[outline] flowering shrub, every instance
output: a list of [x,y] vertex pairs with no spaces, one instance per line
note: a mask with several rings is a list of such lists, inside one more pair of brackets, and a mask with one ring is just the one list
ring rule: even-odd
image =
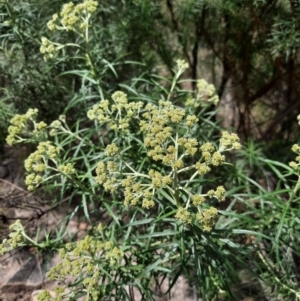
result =
[[[107,133],[111,132],[112,141],[99,147],[102,159],[95,166],[96,173],[92,187],[85,187],[79,176],[82,171],[75,168],[76,162],[67,162],[62,155],[64,151],[60,144],[58,138],[64,135],[74,140],[85,142],[85,138],[73,133],[67,125],[63,115],[48,126],[44,122],[42,127],[38,128],[37,110],[30,110],[25,114],[11,120],[17,130],[11,130],[7,142],[13,144],[36,139],[38,143],[37,150],[30,155],[25,162],[25,168],[28,173],[26,183],[30,191],[42,184],[46,185],[57,176],[66,178],[75,188],[88,191],[96,198],[101,185],[112,196],[106,195],[105,203],[110,205],[112,197],[119,199],[119,212],[123,213],[129,210],[144,213],[135,221],[144,224],[149,222],[147,215],[158,225],[164,223],[166,227],[179,227],[184,233],[190,224],[205,233],[212,231],[219,212],[213,203],[225,200],[226,190],[222,185],[205,190],[203,177],[208,175],[213,169],[225,163],[225,152],[240,148],[239,138],[234,134],[222,132],[218,145],[205,141],[200,141],[193,136],[199,127],[199,118],[195,115],[189,114],[181,107],[175,106],[170,100],[159,100],[157,104],[153,103],[145,104],[140,101],[130,101],[125,93],[118,91],[113,94],[110,100],[102,100],[87,112],[88,118],[101,126]],[[70,292],[65,292],[61,286],[57,292],[57,296],[72,298],[78,295],[78,290],[81,286],[80,295],[86,295],[88,300],[99,300],[105,296],[112,296],[124,280],[133,275],[132,269],[140,260],[132,250],[141,248],[135,242],[131,244],[131,237],[129,233],[126,242],[119,232],[124,228],[117,224],[116,236],[107,235],[111,240],[99,240],[95,233],[74,244],[68,244],[59,252],[63,261],[47,274],[50,279],[63,281],[69,276],[78,277],[78,287]],[[172,261],[169,256],[175,252],[176,248],[169,254],[167,246],[161,265],[169,268]],[[141,276],[141,272],[138,268],[136,277],[148,285],[151,278],[148,274]],[[39,296],[39,300],[51,300],[49,292],[45,292]],[[179,63],[175,78],[184,71]],[[133,284],[143,292],[144,288],[138,281]],[[132,146],[139,149],[133,157]],[[159,243],[155,249],[162,248],[163,244]],[[129,249],[133,254],[127,255],[125,251]],[[107,281],[109,281],[111,289],[107,289]],[[162,218],[167,213],[168,221]],[[52,136],[58,140],[50,141]],[[34,127],[34,132],[27,129]],[[152,250],[152,257],[157,252]],[[113,219],[114,214],[109,211]],[[149,292],[145,293],[149,298]]]
[[[118,91],[105,99],[99,89],[99,101],[87,111],[88,120],[68,126],[67,117],[63,115],[49,124],[37,121],[37,109],[30,109],[25,115],[16,115],[11,121],[7,143],[12,144],[29,142],[37,144],[37,149],[25,161],[27,190],[34,190],[40,186],[54,186],[61,189],[59,195],[77,195],[81,198],[85,216],[92,226],[91,233],[80,241],[69,243],[59,250],[62,262],[48,272],[49,279],[61,281],[64,285],[57,288],[55,300],[73,300],[82,296],[89,300],[133,300],[132,287],[136,288],[144,300],[154,300],[155,294],[153,284],[160,276],[174,278],[173,285],[181,273],[189,277],[189,269],[196,269],[200,283],[205,275],[212,275],[207,283],[213,283],[214,289],[207,293],[208,298],[218,294],[223,283],[216,281],[219,269],[227,271],[217,249],[232,248],[214,229],[215,223],[218,219],[218,202],[225,201],[226,191],[221,179],[213,182],[209,175],[226,162],[225,152],[241,148],[238,136],[224,131],[219,136],[219,142],[211,141],[205,131],[210,125],[205,113],[209,106],[218,102],[214,87],[203,80],[198,80],[196,92],[183,91],[179,89],[180,77],[188,66],[184,61],[178,60],[173,79],[169,83],[169,93],[165,88],[159,99],[148,96],[148,101],[138,90],[131,94]],[[89,41],[89,20],[97,5],[96,1],[86,1],[75,6],[72,2],[63,6],[60,15],[54,15],[48,26],[50,30],[74,31],[87,45]],[[41,50],[47,60],[66,46],[78,47],[85,55],[92,76],[96,76],[92,58],[87,48],[77,44],[59,44],[43,38]],[[9,251],[18,245],[31,244],[44,249],[52,244],[40,244],[29,239],[23,230],[14,235],[20,240],[5,241],[3,250]],[[104,209],[110,218],[107,226],[94,227],[98,221],[95,214]],[[48,291],[39,295],[39,300],[52,300]],[[66,285],[69,275],[75,278],[73,285]],[[207,264],[201,268],[205,254]]]
[[[56,86],[57,74],[68,81],[68,85],[62,84],[63,98],[72,100],[57,119],[51,122],[39,121],[38,109],[31,109],[25,114],[12,117],[7,144],[30,143],[37,147],[25,161],[26,176],[25,183],[29,192],[43,187],[56,205],[63,205],[62,200],[66,200],[72,205],[66,215],[67,222],[77,214],[90,224],[88,233],[80,240],[73,239],[64,240],[66,226],[57,225],[56,233],[46,234],[42,241],[39,230],[33,239],[19,220],[10,226],[10,233],[0,246],[0,255],[19,247],[34,246],[42,254],[57,251],[61,258],[60,263],[48,272],[47,278],[59,282],[54,294],[46,290],[39,296],[39,300],[76,300],[83,297],[87,300],[154,300],[160,293],[161,279],[168,279],[168,294],[181,274],[187,279],[197,295],[204,300],[229,299],[244,300],[246,296],[232,296],[230,290],[237,282],[243,268],[248,267],[269,285],[270,290],[261,288],[257,290],[276,297],[264,296],[267,300],[300,300],[298,263],[299,259],[299,186],[300,145],[296,144],[291,148],[297,157],[289,165],[263,158],[261,150],[251,140],[241,151],[233,152],[241,147],[237,135],[220,129],[213,117],[215,113],[213,107],[219,100],[213,85],[200,78],[193,85],[194,91],[183,90],[181,76],[189,66],[184,60],[177,60],[172,76],[162,76],[168,70],[158,69],[160,74],[136,77],[140,69],[127,69],[134,54],[129,61],[116,63],[124,54],[124,47],[115,42],[123,34],[115,35],[119,28],[101,28],[106,18],[114,14],[120,2],[112,5],[89,0],[79,3],[68,3],[46,23],[50,32],[32,36],[33,43],[23,43],[29,36],[28,30],[18,30],[18,23],[29,24],[26,16],[21,18],[22,10],[14,18],[14,5],[7,0],[6,5],[11,16],[11,25],[3,22],[22,37],[22,46],[36,44],[36,36],[41,36],[40,57],[45,59],[37,64],[34,56],[32,67],[35,72],[37,65],[44,65],[47,85],[50,78]],[[55,112],[61,113],[63,105],[62,97],[57,97],[52,84],[46,88],[52,93],[36,94],[34,98],[41,102],[40,109],[56,107]],[[130,10],[130,4],[142,7],[146,15],[153,1],[120,1]],[[26,83],[19,93],[26,102],[28,96],[23,96],[23,91],[31,91],[27,76],[20,73]],[[271,188],[270,173],[266,165],[278,176],[276,189]],[[139,10],[135,10],[121,25],[133,24],[131,19]],[[6,50],[20,49],[10,45],[13,39],[9,38]],[[125,49],[134,40],[126,35]],[[108,43],[104,43],[106,34],[112,36]],[[236,158],[237,168],[228,162]],[[16,59],[18,52],[11,52],[11,58]],[[49,73],[59,65],[59,72]],[[27,64],[14,72],[29,68]],[[66,43],[65,36],[73,40]],[[21,81],[15,80],[18,89]],[[35,73],[35,78],[40,78],[40,73]],[[120,81],[120,69],[124,74]]]
[[[103,154],[106,157],[97,164],[95,182],[104,186],[106,191],[115,192],[118,188],[122,187],[124,191],[124,207],[135,206],[140,206],[147,209],[153,208],[162,196],[162,192],[177,210],[175,217],[185,223],[200,223],[205,231],[211,231],[218,210],[211,206],[204,208],[210,199],[224,200],[226,191],[223,186],[219,186],[206,192],[199,193],[199,187],[191,190],[190,185],[196,177],[200,177],[209,173],[213,167],[217,167],[225,162],[224,152],[240,148],[239,138],[234,134],[223,132],[218,147],[209,142],[202,143],[191,136],[199,120],[195,115],[187,115],[184,109],[175,106],[169,101],[159,100],[158,105],[148,104],[143,108],[143,102],[128,102],[127,95],[120,91],[113,94],[111,103],[107,100],[102,100],[86,113],[89,119],[98,121],[101,125],[108,124],[109,129],[121,134],[121,136],[116,135],[114,142],[106,146]],[[61,163],[59,158],[60,148],[49,141],[41,141],[35,152],[31,154],[25,162],[25,169],[29,173],[26,178],[27,189],[32,190],[44,181],[48,181],[51,173],[61,174],[70,177],[77,174],[74,166],[70,163]],[[147,156],[156,163],[156,169],[137,170],[136,162],[128,162],[126,153],[127,149],[122,149],[123,135],[131,134],[127,140],[128,145],[134,143],[134,139],[140,139],[140,156]],[[19,135],[26,126],[26,122],[30,120],[35,128],[34,134],[40,134],[38,125],[42,124],[41,130],[43,134],[46,126],[45,122],[36,123],[32,114],[36,114],[38,110],[29,110],[27,114],[14,117],[12,122],[18,130],[10,132],[7,143],[25,141]],[[61,120],[56,120],[49,125],[49,136],[60,130],[69,133],[62,125]],[[132,127],[134,132],[130,133],[130,126],[133,121],[139,121],[139,133],[136,127]],[[179,65],[177,75],[184,71]],[[20,127],[16,126],[16,120],[20,121]],[[190,208],[195,208],[197,212],[192,212]]]

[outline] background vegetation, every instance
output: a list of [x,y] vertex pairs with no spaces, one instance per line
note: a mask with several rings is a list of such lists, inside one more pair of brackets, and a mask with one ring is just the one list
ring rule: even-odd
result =
[[[214,230],[209,235],[196,228],[185,230],[168,216],[173,209],[161,205],[165,210],[153,226],[151,213],[136,212],[128,227],[113,222],[106,240],[114,236],[115,242],[133,235],[136,250],[146,249],[144,257],[138,258],[149,274],[143,283],[134,282],[129,276],[132,271],[121,271],[121,284],[133,281],[133,286],[138,287],[145,300],[151,300],[155,293],[144,289],[151,284],[151,277],[169,277],[171,287],[180,275],[191,276],[188,280],[195,286],[199,295],[206,300],[231,299],[241,300],[234,290],[239,286],[239,294],[247,294],[242,288],[241,271],[249,271],[251,295],[267,300],[295,300],[300,298],[299,251],[298,170],[287,165],[293,157],[290,147],[299,137],[297,118],[299,111],[299,41],[300,0],[209,0],[147,0],[99,1],[97,9],[90,20],[90,39],[85,40],[73,31],[49,31],[47,24],[54,14],[60,11],[66,1],[21,0],[3,0],[0,4],[1,71],[0,76],[0,141],[3,159],[9,121],[16,113],[24,115],[30,107],[39,109],[39,118],[48,124],[66,114],[66,131],[53,140],[64,150],[62,162],[71,162],[80,172],[78,182],[68,181],[62,176],[53,182],[46,182],[43,188],[52,198],[52,204],[59,203],[67,196],[81,208],[88,222],[96,226],[99,207],[115,221],[126,218],[126,210],[117,210],[120,199],[117,194],[111,206],[111,196],[105,193],[100,198],[97,190],[86,192],[86,188],[94,185],[95,168],[107,144],[120,137],[106,129],[99,136],[99,127],[86,118],[87,111],[102,99],[109,98],[116,90],[127,92],[129,100],[155,104],[161,99],[166,99],[173,84],[177,58],[184,59],[189,65],[176,83],[171,99],[175,104],[188,110],[199,118],[199,129],[194,133],[199,141],[212,141],[216,146],[223,126],[238,134],[244,147],[229,156],[232,166],[222,166],[213,172],[207,182],[202,180],[193,184],[211,188],[213,182],[220,182],[228,191],[226,201],[217,205],[220,215]],[[198,94],[197,81],[200,77],[215,85],[220,101],[217,109],[211,105],[192,109],[185,105],[186,99]],[[40,51],[43,37],[61,45],[72,43],[81,47],[64,47],[51,58],[46,59]],[[142,167],[158,167],[156,163],[143,161],[142,152],[137,152],[140,157],[136,159],[133,152],[125,159]],[[45,133],[38,137],[26,137],[30,143],[30,150],[50,136]],[[165,257],[161,258],[153,244],[158,241],[165,251]],[[160,234],[167,223],[168,241],[160,242]],[[130,300],[131,296],[122,290],[116,297]],[[124,139],[123,146],[131,147],[137,143]],[[172,268],[163,265],[165,258],[171,258]],[[197,243],[201,246],[188,253],[187,248]],[[147,234],[138,232],[139,225],[145,226]],[[173,259],[173,254],[180,254],[180,260]],[[129,247],[124,239],[124,250]]]

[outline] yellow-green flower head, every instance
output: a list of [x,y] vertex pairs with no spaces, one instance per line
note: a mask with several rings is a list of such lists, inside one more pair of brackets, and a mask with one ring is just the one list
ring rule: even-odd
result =
[[107,173],[107,169],[105,163],[102,161],[101,161],[97,164],[96,173],[97,175],[95,179],[97,183],[102,184],[106,181],[108,175]]
[[153,188],[158,189],[162,187],[165,187],[169,185],[172,181],[170,177],[168,176],[162,176],[161,172],[155,171],[151,169],[149,172],[149,175],[152,181]]
[[200,223],[203,229],[203,231],[208,232],[210,232],[211,231],[214,224],[215,217],[217,216],[218,212],[216,208],[212,207],[209,207],[211,208],[205,210],[202,212],[198,212],[196,215],[196,221],[197,219]]
[[293,161],[289,163],[289,166],[295,170],[298,170],[298,166],[299,167],[297,163]]
[[173,169],[182,169],[184,167],[184,163],[182,159],[177,159],[179,160],[175,160],[171,165]]
[[172,183],[172,179],[168,176],[164,176],[161,181],[162,182],[162,186],[163,188],[171,184]]
[[116,162],[112,161],[108,161],[107,164],[107,171],[108,169],[109,173],[113,173],[117,171],[118,165]]
[[132,177],[129,176],[127,177],[124,179],[123,178],[122,185],[124,187],[130,187],[132,184]]
[[292,151],[296,153],[299,153],[300,151],[300,146],[298,144],[294,144],[292,147]]
[[120,91],[116,91],[118,92],[113,93],[112,98],[118,106],[120,108],[126,107],[125,106],[128,102],[127,96],[124,92]]
[[86,10],[90,13],[94,13],[92,12],[96,11],[98,4],[98,2],[96,1],[91,0],[87,0],[85,1],[84,1],[83,5],[84,5]]
[[184,144],[185,153],[192,156],[197,152],[197,147],[196,147],[198,144],[197,140],[193,138],[189,138],[185,140],[186,142]]
[[190,128],[194,126],[199,120],[195,115],[188,115],[186,118],[186,125]]
[[85,30],[86,27],[88,27],[88,21],[90,16],[96,9],[99,3],[96,1],[87,0],[82,3],[78,4],[75,6],[73,2],[71,2],[64,4],[61,10],[60,15],[56,14],[53,15],[51,20],[47,24],[48,28],[52,31],[56,29],[61,30],[67,30],[65,31],[73,30],[75,31],[79,29]]
[[114,143],[107,145],[105,152],[105,155],[108,156],[114,156],[118,154],[119,150],[116,144]]
[[138,118],[139,112],[143,106],[143,102],[128,102],[127,95],[120,91],[116,91],[112,96],[113,102],[110,106],[110,102],[107,100],[103,100],[98,104],[94,105],[92,109],[88,111],[87,115],[89,119],[94,120],[98,120],[101,124],[108,123],[108,125],[112,130],[119,131],[127,133],[129,131],[130,123],[133,118]]
[[200,147],[200,150],[203,152],[208,152],[213,153],[215,151],[215,147],[211,144],[213,143],[208,142],[204,144]]
[[195,167],[197,170],[199,174],[200,175],[204,175],[211,171],[211,169],[208,165],[207,167],[207,164],[199,162],[198,161],[195,165]]
[[173,108],[173,109],[169,111],[169,115],[172,122],[177,123],[179,123],[183,118],[185,114],[184,110],[176,108]]
[[216,93],[215,88],[213,85],[206,83],[208,82],[203,79],[201,79],[197,81],[197,100],[203,101],[204,102],[211,103],[215,105],[217,105],[219,101],[219,97],[214,93]]
[[183,222],[183,223],[190,224],[192,223],[192,218],[191,214],[186,208],[180,207],[179,207],[177,212],[175,216],[175,218]]
[[20,220],[19,219],[14,222],[16,223],[11,224],[9,227],[10,230],[13,231],[17,231],[15,232],[22,230],[24,230],[24,228]]
[[71,175],[76,173],[76,171],[72,164],[70,163],[68,163],[64,165],[59,165],[58,167],[58,171],[59,171],[63,174],[67,175]]
[[[111,242],[107,242],[99,241],[99,239],[87,235],[85,238],[70,247],[59,251],[60,255],[62,255],[62,260],[47,273],[48,278],[52,280],[58,280],[64,282],[69,275],[74,276],[76,281],[84,279],[81,282],[84,287],[84,293],[97,299],[100,295],[92,293],[100,287],[98,287],[101,275],[98,266],[98,262],[102,266],[109,264],[113,265],[122,260],[123,256],[123,252],[119,249]],[[55,290],[55,300],[62,300],[65,293],[65,287],[57,287]],[[104,251],[104,245],[111,245],[108,249]],[[96,261],[97,265],[94,265]]]
[[46,165],[43,163],[39,163],[37,164],[33,164],[32,167],[33,171],[38,172],[44,172],[46,169]]
[[38,109],[28,109],[28,110],[25,115],[26,115],[27,118],[31,118],[36,117],[38,113]]
[[207,196],[210,198],[214,197],[215,193],[215,191],[211,189],[211,191],[210,189],[207,193]]
[[50,58],[54,57],[54,55],[57,49],[56,50],[55,44],[46,38],[44,37],[41,38],[42,43],[40,47],[40,52],[44,54],[45,54],[45,58]]
[[[148,156],[152,157],[152,159],[156,161],[161,160],[165,165],[169,165],[173,168],[179,169],[183,167],[184,163],[180,156],[177,156],[180,159],[176,160],[176,154],[179,151],[177,145],[184,147],[184,155],[194,155],[197,151],[197,143],[196,139],[181,137],[176,138],[177,144],[175,141],[174,136],[174,122],[178,127],[180,123],[185,117],[185,112],[183,109],[175,107],[171,102],[159,100],[159,107],[149,103],[146,107],[147,113],[143,114],[143,118],[147,119],[140,122],[140,129],[146,133],[144,140],[144,146],[151,149],[148,152]],[[194,116],[188,116],[186,121],[190,127],[197,120]],[[181,123],[184,127],[184,122]],[[175,149],[175,142],[177,147]]]
[[[155,202],[151,199],[145,198],[143,198],[142,203],[142,208],[149,209],[154,207],[155,206]],[[134,205],[133,203],[132,205]]]
[[16,114],[10,121],[11,124],[17,127],[21,127],[23,125],[27,122],[28,118],[26,114],[24,115]]
[[72,12],[73,8],[74,8],[74,4],[73,2],[69,2],[69,3],[64,4],[62,8],[60,16],[61,15],[63,18],[66,14],[67,15]]
[[179,73],[183,73],[187,68],[188,70],[189,65],[186,61],[179,59],[177,60],[176,61],[176,62],[178,70]]
[[187,100],[185,102],[185,106],[187,107],[191,107],[196,108],[200,105],[199,102],[196,101],[196,99],[190,96],[188,96]]
[[225,199],[226,191],[223,186],[218,186],[214,193],[214,197],[215,197],[220,201],[224,201]]
[[193,205],[196,206],[201,206],[205,201],[205,197],[201,195],[197,195],[199,194],[193,196]]
[[47,125],[44,121],[40,121],[42,122],[36,123],[36,128],[38,131],[41,130],[45,129],[47,126]]
[[41,173],[46,171],[48,167],[48,160],[52,160],[54,163],[57,158],[59,154],[60,150],[59,148],[52,145],[48,140],[47,142],[40,142],[38,146],[36,151],[31,154],[25,161],[25,169],[29,173],[26,178],[25,182],[28,188],[28,190],[32,190],[39,185],[42,181],[42,177]]
[[240,149],[241,147],[240,140],[237,134],[233,133],[229,134],[227,131],[223,131],[222,133],[222,137],[220,140],[220,148],[223,150],[236,149]]
[[223,154],[222,156],[220,152],[216,152],[214,153],[213,154],[211,160],[211,164],[215,166],[218,166],[225,162],[225,157]]
[[[47,22],[47,26],[50,31],[53,31],[56,27],[55,22],[52,20],[51,20]],[[40,50],[43,54],[44,52],[44,50],[43,52],[41,47]]]
[[18,247],[23,246],[25,241],[24,234],[24,229],[20,221],[21,220],[16,220],[16,222],[9,226],[10,231],[11,231],[8,236],[8,238],[5,238],[0,245],[0,255],[2,255]]
[[37,153],[43,155],[44,155],[50,158],[51,159],[56,159],[60,151],[60,149],[59,148],[52,145],[50,141],[45,141],[47,142],[40,142],[37,148]]
[[12,125],[8,127],[8,134],[9,134],[6,139],[6,141],[8,145],[12,145],[17,142],[17,139],[16,139],[18,136],[22,131],[22,127],[12,126]]
[[[39,131],[44,129],[47,125],[43,122],[37,123],[35,121],[38,111],[37,109],[29,109],[24,115],[16,114],[10,121],[11,125],[8,128],[8,135],[6,139],[7,143],[10,145],[23,141],[22,135],[29,136],[33,134],[35,135],[39,133]],[[29,126],[30,122],[34,124],[34,131],[30,130]]]
[[51,43],[47,38],[43,37],[41,39],[42,44],[41,42],[40,52],[42,53],[46,53],[47,52],[47,48]]
[[52,298],[50,292],[47,290],[43,290],[40,294],[39,292],[38,298],[37,296],[38,301],[51,301]]

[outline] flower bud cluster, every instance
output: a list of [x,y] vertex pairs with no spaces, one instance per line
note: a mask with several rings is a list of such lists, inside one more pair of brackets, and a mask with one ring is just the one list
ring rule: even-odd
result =
[[197,100],[200,100],[208,103],[211,104],[217,105],[219,101],[219,98],[217,94],[216,96],[216,91],[214,85],[210,84],[208,84],[206,80],[202,79],[199,79],[197,82]]
[[60,148],[54,146],[48,141],[44,142],[40,142],[38,146],[36,151],[31,154],[25,161],[25,170],[29,173],[26,177],[25,182],[27,186],[29,191],[30,191],[37,187],[43,180],[43,175],[46,171],[49,166],[49,161],[53,161],[56,165],[56,160],[60,151]]
[[177,69],[178,69],[178,73],[181,74],[187,69],[188,69],[189,65],[185,60],[178,59],[177,61],[176,59]]
[[49,135],[52,136],[56,135],[62,128],[63,127],[61,121],[59,120],[54,120],[49,126],[51,130],[50,129]]
[[[216,190],[211,190],[204,194],[193,194],[193,189],[187,185],[197,176],[207,174],[212,167],[221,165],[226,161],[223,152],[240,148],[239,138],[234,134],[223,132],[218,149],[210,141],[202,144],[196,139],[191,137],[192,129],[198,123],[198,118],[193,115],[187,115],[183,109],[176,107],[169,101],[159,101],[158,105],[148,104],[138,117],[140,121],[139,125],[144,137],[143,142],[145,154],[154,161],[158,161],[164,168],[164,172],[152,169],[138,172],[127,162],[122,159],[120,147],[113,143],[107,146],[104,154],[107,158],[99,162],[96,169],[96,182],[104,186],[107,191],[113,192],[118,188],[124,187],[124,206],[139,206],[149,209],[156,205],[159,192],[163,190],[172,197],[178,208],[175,218],[185,223],[199,222],[205,231],[211,231],[218,210],[212,207],[207,208],[210,199],[214,198],[220,201],[224,201],[226,192],[223,186],[219,186]],[[108,101],[101,103],[100,120],[104,122],[107,115],[103,115],[103,110],[108,108]],[[96,118],[95,109],[88,113],[92,119]],[[184,174],[185,184],[180,182],[179,175]],[[197,215],[193,211],[192,206],[197,207]],[[137,116],[141,107],[136,112]],[[183,195],[179,194],[182,190]]]
[[36,118],[38,111],[37,109],[29,109],[24,115],[16,114],[10,121],[11,125],[8,128],[8,135],[6,139],[6,142],[10,145],[12,145],[23,141],[26,140],[21,137],[23,136],[37,136],[43,132],[46,129],[47,125],[44,121],[38,123],[36,122]]
[[[52,31],[56,30],[65,31],[73,31],[83,38],[87,43],[89,39],[88,30],[89,24],[89,20],[93,12],[97,9],[98,3],[97,1],[89,0],[85,0],[84,2],[76,5],[72,2],[63,5],[62,9],[60,14],[54,14],[51,19],[47,24],[48,29]],[[45,37],[42,37],[41,40],[40,52],[44,54],[45,61],[46,60],[54,58],[58,51],[68,45],[71,45],[77,47],[81,47],[76,44],[65,44],[55,43],[51,41]]]
[[[291,161],[289,164],[290,167],[294,169],[294,170],[299,172],[300,168],[299,169],[300,165],[300,145],[298,144],[294,144],[291,149],[294,153],[296,153],[297,157],[296,155],[295,161]],[[297,119],[300,126],[300,115],[299,116],[298,114]]]
[[208,232],[209,232],[211,231],[213,226],[214,226],[216,216],[217,218],[218,210],[214,207],[210,206],[209,208],[197,213],[196,216],[196,221],[197,219],[200,223],[203,229],[203,231]]
[[11,232],[9,233],[9,237],[4,239],[0,245],[0,255],[2,255],[16,248],[24,245],[25,240],[23,235],[24,231],[24,229],[20,221],[21,220],[16,220],[16,222],[9,226],[9,228]]
[[101,124],[108,123],[108,125],[112,130],[119,131],[127,133],[129,130],[129,125],[132,119],[136,117],[139,113],[143,105],[143,102],[128,102],[127,95],[120,91],[116,91],[112,96],[112,104],[107,100],[103,100],[98,104],[94,105],[92,109],[88,111],[87,115],[89,119],[93,120],[97,120]]
[[[170,101],[159,101],[159,106],[148,104],[146,107],[146,111],[143,115],[144,120],[140,121],[140,130],[145,133],[144,144],[145,148],[148,149],[147,155],[156,161],[160,161],[165,165],[173,167],[175,169],[179,169],[184,168],[183,157],[188,156],[194,156],[197,151],[198,143],[196,139],[188,137],[189,130],[194,127],[198,120],[197,116],[191,115],[185,116],[185,112],[183,109],[175,107]],[[177,131],[181,127],[186,128],[184,136],[177,139],[178,135]],[[182,154],[180,157],[178,153],[179,147],[180,147]]]
[[220,140],[220,149],[225,151],[232,150],[237,150],[241,148],[241,145],[239,141],[239,137],[235,133],[231,133],[231,134],[226,131],[223,131],[222,133],[222,137]]
[[82,3],[76,5],[72,2],[63,5],[60,15],[54,14],[51,20],[47,24],[48,28],[52,31],[56,29],[58,30],[75,31],[81,31],[85,30],[88,26],[88,21],[92,13],[96,11],[98,5],[98,1],[87,0]]
[[219,101],[219,98],[216,92],[214,85],[210,84],[205,80],[200,78],[197,82],[197,88],[196,95],[195,97],[191,97],[191,96],[187,98],[185,105],[189,107],[196,108],[200,106],[202,106],[206,104],[210,104],[217,105]]
[[[65,281],[70,276],[76,277],[75,281],[81,280],[82,282],[76,286],[77,290],[79,285],[86,296],[86,300],[96,300],[100,295],[104,297],[106,284],[102,282],[101,278],[104,276],[102,271],[108,271],[111,273],[120,266],[124,254],[122,250],[116,246],[114,242],[110,241],[101,240],[94,236],[87,235],[81,240],[75,243],[67,243],[65,247],[58,252],[62,260],[62,261],[52,268],[47,274],[49,280]],[[44,292],[39,295],[39,300],[49,301],[52,300],[46,292]],[[70,293],[65,293],[65,298],[68,294],[69,298],[74,297],[72,287]],[[61,292],[64,292],[64,288],[60,288]]]
[[57,43],[55,43],[51,41],[45,37],[42,37],[41,40],[40,52],[45,55],[44,56],[45,60],[49,59],[54,58],[57,52],[61,47],[61,45]]
[[[61,174],[68,176],[75,174],[76,170],[71,163],[58,164],[58,155],[60,151],[60,148],[55,146],[49,141],[43,141],[38,144],[36,151],[29,155],[29,156],[25,161],[25,168],[28,173],[26,177],[25,182],[29,191],[33,190],[41,184],[44,180],[43,178],[52,170],[57,174]],[[36,121],[38,110],[36,109],[30,109],[23,115],[16,114],[11,120],[11,124],[9,127],[9,134],[6,139],[8,144],[12,144],[25,141],[30,141],[35,142],[47,139],[48,133],[48,129],[50,129],[50,136],[61,132],[69,134],[72,134],[66,123],[64,115],[60,115],[58,120],[53,121],[49,126],[44,122],[38,122]]]
[[198,221],[202,227],[203,231],[209,232],[214,225],[218,212],[216,208],[211,206],[208,208],[203,208],[203,204],[207,203],[207,199],[215,198],[220,202],[225,200],[226,191],[223,186],[218,186],[216,190],[210,190],[205,194],[196,194],[192,196],[192,206],[197,207],[197,213],[195,214],[191,211],[189,211],[189,208],[183,207],[179,207],[179,208],[175,216],[175,218],[179,220],[184,223],[190,224],[196,221]]
[[76,173],[76,171],[72,164],[70,163],[66,163],[68,164],[59,165],[58,167],[58,171],[63,174],[66,175],[72,175]]
[[297,154],[296,159],[295,157],[295,161],[291,161],[289,164],[289,166],[293,168],[294,170],[299,171],[300,163],[300,145],[298,144],[294,144],[292,147],[292,151]]

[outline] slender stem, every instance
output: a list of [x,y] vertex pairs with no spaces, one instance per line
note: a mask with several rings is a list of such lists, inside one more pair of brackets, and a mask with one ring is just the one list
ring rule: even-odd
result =
[[186,183],[184,187],[185,188],[189,185],[192,180],[198,175],[198,171],[196,171],[190,178]]
[[[173,180],[174,192],[174,196],[176,203],[177,207],[181,206],[180,205],[179,196],[179,191],[178,187],[179,183],[178,182],[178,177],[177,170],[178,169],[174,168]],[[176,149],[175,156],[175,160],[179,159],[178,158],[178,125],[177,127],[176,134],[174,143],[175,145],[175,151]]]

